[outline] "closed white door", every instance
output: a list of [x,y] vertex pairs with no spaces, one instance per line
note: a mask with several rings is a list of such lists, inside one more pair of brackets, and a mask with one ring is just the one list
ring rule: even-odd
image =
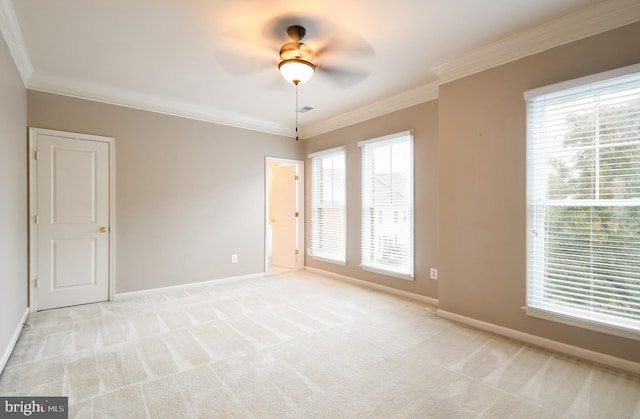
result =
[[37,285],[37,310],[109,300],[109,295],[110,206],[109,147],[108,143],[59,134],[35,133],[36,161],[35,180],[37,249],[36,253]]
[[272,238],[272,265],[293,269],[296,268],[297,251],[296,246],[297,239],[296,222],[296,165],[290,165],[288,166],[277,166],[272,169],[271,212]]

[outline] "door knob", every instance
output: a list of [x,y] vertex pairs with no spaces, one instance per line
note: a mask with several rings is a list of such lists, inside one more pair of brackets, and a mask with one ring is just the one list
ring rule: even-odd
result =
[[100,232],[103,233],[105,233],[109,231],[109,228],[104,226],[100,228]]

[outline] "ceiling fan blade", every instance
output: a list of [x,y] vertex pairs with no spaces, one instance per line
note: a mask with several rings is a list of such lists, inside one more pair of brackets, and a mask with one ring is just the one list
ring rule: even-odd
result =
[[373,49],[366,41],[356,34],[346,29],[338,29],[338,31],[323,42],[317,50],[316,55],[319,74],[325,73],[332,82],[341,88],[349,88],[363,81],[370,76],[375,58],[375,53]]
[[350,59],[358,60],[360,62],[369,62],[375,58],[375,53],[372,47],[365,41],[354,34],[343,36],[333,36],[321,44],[316,50],[316,56],[323,61],[329,60],[333,62],[337,60]]
[[317,72],[319,77],[325,77],[335,84],[339,87],[345,89],[354,86],[363,81],[370,76],[371,72],[370,70],[362,68],[344,68],[328,66],[320,66]]
[[223,68],[233,74],[245,75],[257,72],[268,68],[272,65],[277,66],[278,51],[280,46],[277,42],[275,43],[263,38],[259,31],[250,27],[237,27],[226,32],[221,39],[218,40],[215,49],[216,58]]

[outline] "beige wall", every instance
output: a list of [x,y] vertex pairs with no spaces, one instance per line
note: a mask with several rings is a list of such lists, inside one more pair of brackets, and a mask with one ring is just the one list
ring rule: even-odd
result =
[[[265,180],[265,156],[300,159],[299,146],[293,139],[215,124],[28,90],[28,122],[29,126],[116,137],[117,293],[133,291],[264,272],[265,216],[264,206]],[[232,253],[238,253],[238,264],[231,264]]]
[[27,111],[26,90],[15,66],[3,37],[0,36],[0,282],[1,286],[0,297],[0,358],[4,356],[14,334],[20,325],[20,321],[27,308],[27,289],[28,273],[27,250],[28,225],[27,216],[27,151],[26,116]]
[[[305,154],[342,145],[347,145],[348,207],[347,263],[344,267],[305,257],[308,266],[436,298],[442,310],[640,363],[640,342],[528,317],[522,309],[525,304],[526,276],[526,228],[525,161],[526,130],[524,90],[640,62],[640,23],[631,25],[506,64],[440,86],[439,99],[305,140]],[[361,173],[359,140],[415,128],[415,219],[416,279],[413,283],[366,272],[358,267],[360,259],[360,193]],[[428,280],[430,266],[439,268],[439,281]]]
[[[343,145],[346,145],[347,183],[347,262],[345,266],[315,260],[307,255],[305,259],[306,265],[315,268],[434,298],[438,298],[437,281],[429,279],[429,268],[438,266],[438,200],[437,196],[438,182],[438,101],[434,100],[400,111],[389,114],[328,133],[304,140],[306,154]],[[359,141],[408,130],[414,129],[415,192],[414,197],[415,235],[415,281],[409,281],[363,271],[359,266],[360,258],[361,150],[357,145]],[[306,165],[307,190],[310,190],[311,166],[309,161]],[[307,210],[307,236],[306,243],[310,242],[309,237],[310,215]],[[306,193],[308,209],[310,195]]]
[[525,305],[526,257],[525,237],[526,217],[526,159],[525,105],[522,93],[529,89],[640,62],[640,22],[626,27],[560,47],[442,85],[439,92],[440,230],[440,256],[439,304],[440,309],[640,363],[640,341],[634,341],[527,317],[521,307]]

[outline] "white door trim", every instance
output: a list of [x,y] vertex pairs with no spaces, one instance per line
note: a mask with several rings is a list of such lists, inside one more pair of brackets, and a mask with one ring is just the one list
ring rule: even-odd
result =
[[116,243],[116,206],[115,199],[116,195],[115,158],[115,138],[53,130],[33,127],[29,127],[29,245],[29,310],[34,313],[37,309],[37,294],[35,290],[35,280],[37,276],[37,227],[35,221],[37,211],[36,166],[35,162],[36,138],[38,134],[80,139],[107,143],[109,152],[109,266],[108,283],[109,295],[109,300],[113,300],[115,296],[116,276],[116,261],[115,257]]
[[269,246],[269,234],[268,230],[269,226],[269,183],[270,179],[269,164],[272,162],[280,164],[297,165],[299,175],[298,183],[298,196],[299,220],[298,233],[299,253],[296,259],[296,270],[300,270],[304,268],[304,254],[305,244],[304,240],[305,234],[305,215],[304,210],[305,206],[304,185],[305,187],[304,172],[304,161],[291,159],[272,157],[267,156],[265,159],[265,187],[264,232],[265,244],[264,249],[265,269],[264,271],[267,276],[269,273],[269,256],[268,252]]

